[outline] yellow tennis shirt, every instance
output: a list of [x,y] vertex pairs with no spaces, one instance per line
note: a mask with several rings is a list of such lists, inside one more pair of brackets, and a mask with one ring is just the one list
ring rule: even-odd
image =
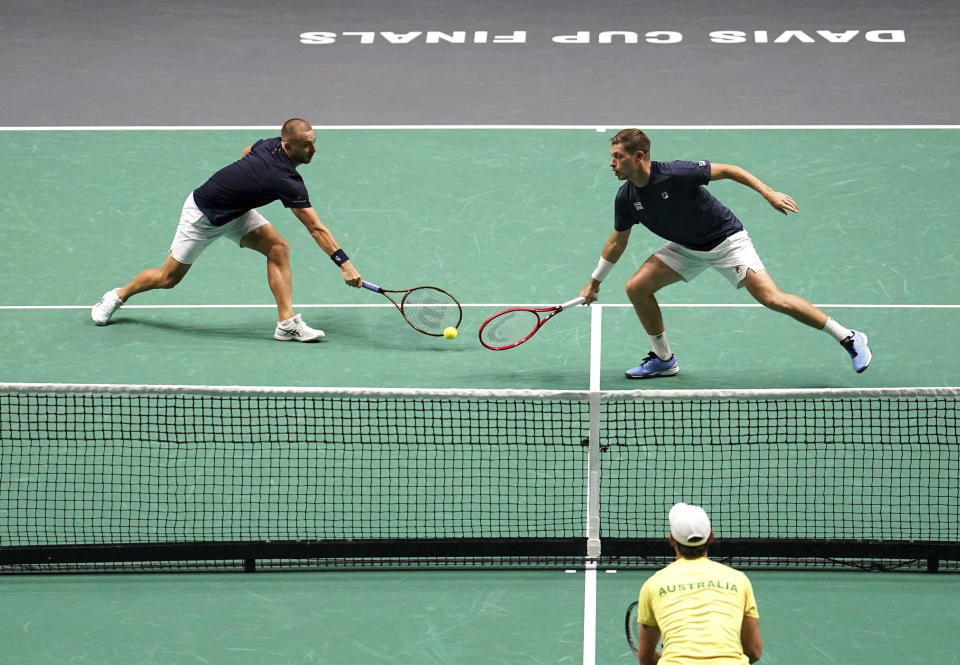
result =
[[759,617],[752,587],[745,574],[718,562],[703,557],[698,559],[679,559],[657,572],[644,583],[640,592],[638,607],[638,620],[641,624],[659,627],[662,634],[663,648],[659,665],[746,665],[750,662],[743,652],[740,637],[743,616]]

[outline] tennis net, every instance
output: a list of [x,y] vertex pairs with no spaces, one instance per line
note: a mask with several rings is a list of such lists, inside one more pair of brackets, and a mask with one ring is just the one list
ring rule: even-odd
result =
[[588,561],[614,567],[659,565],[668,554],[666,514],[676,500],[699,503],[711,514],[719,540],[710,553],[748,565],[827,565],[951,567],[960,557],[960,445],[956,388],[804,391],[645,391],[629,392],[328,389],[48,384],[0,384],[0,565],[6,571],[116,567],[264,566],[477,565],[576,566]]

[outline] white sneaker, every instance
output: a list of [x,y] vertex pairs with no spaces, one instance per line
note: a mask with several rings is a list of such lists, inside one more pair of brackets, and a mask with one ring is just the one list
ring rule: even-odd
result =
[[114,289],[104,294],[97,304],[91,310],[91,316],[93,321],[98,325],[106,325],[110,320],[113,315],[124,303],[119,297],[118,292],[119,289]]
[[274,339],[282,341],[291,341],[308,342],[317,341],[323,338],[326,334],[321,330],[312,328],[302,321],[301,314],[296,314],[294,317],[278,323],[275,329]]

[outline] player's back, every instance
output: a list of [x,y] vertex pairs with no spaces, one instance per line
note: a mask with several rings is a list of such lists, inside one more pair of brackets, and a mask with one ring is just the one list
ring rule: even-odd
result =
[[247,156],[220,169],[193,193],[196,204],[214,226],[220,226],[252,209],[260,207],[279,199],[285,207],[292,208],[310,207],[309,201],[304,183],[282,148],[282,140],[278,137],[255,142]]
[[649,578],[641,590],[638,617],[641,623],[658,626],[662,634],[664,646],[660,665],[748,665],[749,659],[743,654],[740,633],[744,615],[758,617],[752,586],[745,574],[721,563],[703,557],[696,559],[678,559]]

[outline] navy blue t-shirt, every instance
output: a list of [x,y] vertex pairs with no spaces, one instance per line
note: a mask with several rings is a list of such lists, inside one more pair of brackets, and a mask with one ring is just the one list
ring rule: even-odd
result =
[[286,208],[312,208],[305,184],[281,146],[281,137],[258,140],[246,156],[216,172],[201,186],[193,191],[194,201],[213,226],[221,226],[251,210],[268,204],[279,199]]
[[615,230],[624,231],[636,224],[641,224],[659,236],[693,250],[704,251],[712,249],[725,239],[744,228],[734,214],[708,191],[705,186],[710,181],[711,167],[708,161],[691,162],[687,161],[657,162],[652,160],[650,180],[645,187],[639,188],[629,181],[625,182],[618,191],[615,201]]

